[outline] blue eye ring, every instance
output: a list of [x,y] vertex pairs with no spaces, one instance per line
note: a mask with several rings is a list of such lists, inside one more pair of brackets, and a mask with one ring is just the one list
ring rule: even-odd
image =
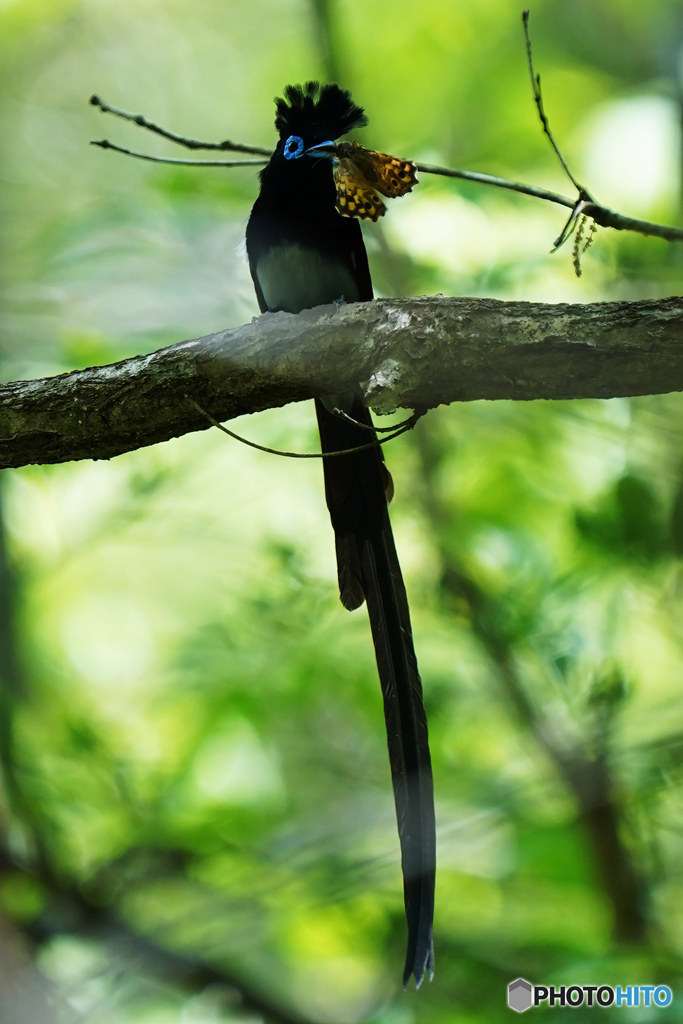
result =
[[303,141],[300,137],[292,135],[286,141],[284,147],[284,157],[288,160],[299,158],[303,153],[304,149],[304,145]]

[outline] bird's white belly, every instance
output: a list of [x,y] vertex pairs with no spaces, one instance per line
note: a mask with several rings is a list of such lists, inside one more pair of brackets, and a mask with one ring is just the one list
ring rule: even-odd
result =
[[257,262],[256,273],[267,307],[271,310],[282,310],[293,313],[319,305],[326,304],[343,299],[348,302],[358,301],[359,297],[357,286],[348,268],[341,263],[328,259],[315,250],[298,245],[285,245],[272,248]]

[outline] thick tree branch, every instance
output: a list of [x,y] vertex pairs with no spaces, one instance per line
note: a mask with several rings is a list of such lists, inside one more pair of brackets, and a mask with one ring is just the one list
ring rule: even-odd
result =
[[422,408],[475,399],[563,399],[651,394],[683,390],[683,299],[577,305],[532,303],[434,296],[322,307],[297,314],[267,314],[246,325],[112,364],[38,380],[10,383],[0,388],[0,467],[106,458],[209,426],[190,399],[221,420],[363,385],[368,403],[383,412],[397,407]]

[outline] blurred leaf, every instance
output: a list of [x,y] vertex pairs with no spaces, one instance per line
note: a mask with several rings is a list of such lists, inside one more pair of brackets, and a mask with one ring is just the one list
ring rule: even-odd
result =
[[605,494],[595,511],[576,510],[576,524],[579,531],[590,542],[616,558],[628,558],[645,563],[653,562],[664,555],[668,546],[663,524],[663,513],[659,502],[652,489],[643,479],[627,473],[619,479],[611,490]]

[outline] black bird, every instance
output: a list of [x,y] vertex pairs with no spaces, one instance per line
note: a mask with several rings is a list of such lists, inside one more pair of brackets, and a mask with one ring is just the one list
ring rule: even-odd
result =
[[[408,604],[387,510],[393,484],[378,446],[354,453],[323,460],[326,499],[335,535],[341,601],[349,611],[367,603],[383,697],[401,849],[408,942],[403,981],[405,986],[413,973],[419,987],[425,974],[433,975],[432,933],[435,869],[435,831],[432,775],[421,683],[413,645]],[[285,88],[285,99],[276,99],[276,127],[281,137],[271,159],[260,175],[261,187],[247,226],[246,240],[250,269],[261,311],[285,311],[293,313],[325,303],[370,301],[374,294],[359,221],[337,212],[332,151],[324,147],[367,120],[362,110],[340,86],[313,83]],[[322,397],[315,404],[323,452],[333,452],[367,445],[376,436],[332,412],[338,406],[357,422],[373,426],[359,389],[356,393]]]

